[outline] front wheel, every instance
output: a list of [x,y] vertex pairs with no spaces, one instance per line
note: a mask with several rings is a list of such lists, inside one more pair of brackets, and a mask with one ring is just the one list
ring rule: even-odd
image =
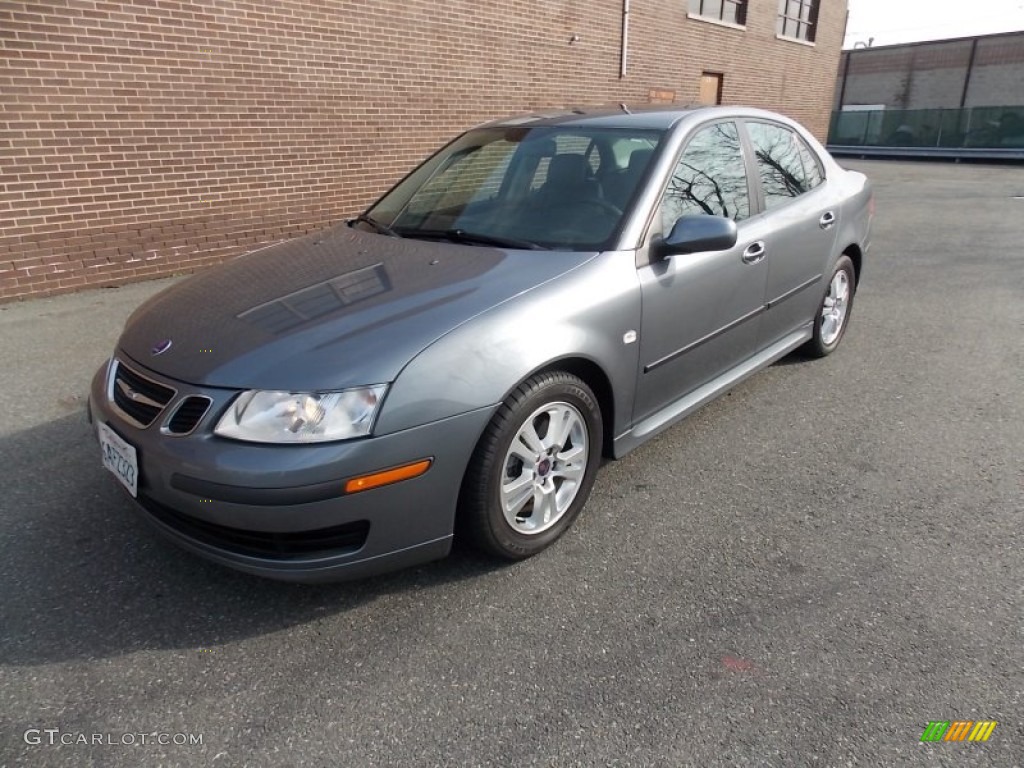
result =
[[586,502],[595,479],[602,448],[602,417],[595,395],[581,379],[562,371],[536,375],[517,388],[497,411],[481,439],[468,468],[460,497],[460,520],[481,549],[508,559],[523,559],[541,551],[555,541],[569,527]]
[[804,347],[804,351],[811,357],[823,357],[831,353],[837,348],[845,333],[852,309],[855,290],[855,270],[851,259],[844,254],[839,259],[822,299],[816,316],[813,336]]

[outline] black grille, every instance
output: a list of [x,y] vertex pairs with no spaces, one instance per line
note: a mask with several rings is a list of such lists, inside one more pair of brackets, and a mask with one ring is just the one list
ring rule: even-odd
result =
[[165,426],[166,431],[171,434],[184,435],[193,431],[210,407],[211,399],[205,396],[190,396],[183,399]]
[[175,395],[175,390],[142,376],[118,361],[115,368],[112,392],[114,403],[123,413],[143,427],[149,426],[157,417]]
[[194,540],[239,554],[283,560],[308,558],[313,556],[342,555],[356,552],[364,546],[369,532],[370,521],[358,521],[334,527],[300,532],[273,532],[253,531],[223,526],[195,518],[172,509],[141,493],[137,500],[154,518]]

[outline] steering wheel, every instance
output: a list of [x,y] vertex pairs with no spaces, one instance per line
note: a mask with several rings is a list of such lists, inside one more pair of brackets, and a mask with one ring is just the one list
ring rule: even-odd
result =
[[565,201],[556,204],[556,207],[563,208],[579,208],[585,206],[589,206],[593,208],[599,209],[604,213],[609,213],[620,219],[624,211],[612,203],[602,198],[586,198],[582,199]]
[[618,218],[623,216],[623,210],[609,201],[602,198],[587,200],[586,203],[595,205],[603,210],[612,214]]

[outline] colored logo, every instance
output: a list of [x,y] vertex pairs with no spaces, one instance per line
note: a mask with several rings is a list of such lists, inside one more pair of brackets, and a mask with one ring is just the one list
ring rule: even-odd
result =
[[151,353],[153,356],[157,356],[167,351],[172,345],[172,339],[166,339],[159,342],[151,348]]
[[988,740],[997,725],[997,721],[930,721],[919,739],[922,742],[955,741],[976,741],[983,742]]

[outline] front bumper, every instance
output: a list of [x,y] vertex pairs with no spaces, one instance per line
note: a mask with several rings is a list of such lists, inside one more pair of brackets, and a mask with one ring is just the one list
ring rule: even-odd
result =
[[[93,378],[89,401],[90,420],[106,424],[136,449],[138,458],[138,509],[155,528],[177,544],[208,559],[251,574],[292,581],[335,581],[362,577],[444,557],[450,549],[459,487],[473,448],[495,410],[490,407],[388,435],[341,442],[306,445],[271,445],[239,442],[215,436],[211,429],[236,392],[193,386],[161,377],[130,359],[128,365],[147,376],[174,386],[177,398],[204,394],[214,402],[193,433],[182,436],[162,434],[157,422],[143,429],[133,424],[109,403],[106,365]],[[350,494],[343,492],[346,479],[427,458],[433,462],[426,474],[382,487]]]

